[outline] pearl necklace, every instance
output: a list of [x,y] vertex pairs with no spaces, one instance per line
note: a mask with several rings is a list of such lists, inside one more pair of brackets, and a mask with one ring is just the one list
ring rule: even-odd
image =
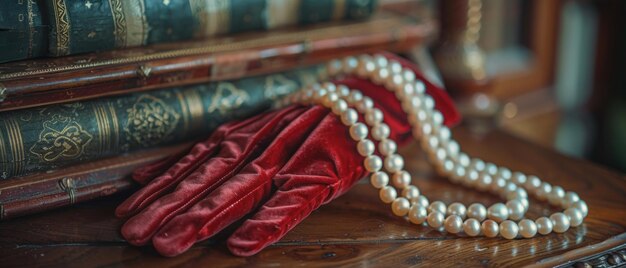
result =
[[[464,204],[456,202],[447,206],[441,201],[430,202],[416,186],[411,185],[411,175],[403,169],[405,160],[396,152],[397,144],[389,138],[390,129],[383,119],[383,113],[373,105],[373,100],[357,90],[328,82],[309,86],[278,101],[278,107],[296,103],[307,105],[321,105],[331,109],[349,129],[350,136],[357,144],[357,152],[364,157],[364,167],[370,174],[370,184],[379,190],[379,197],[385,204],[391,204],[392,211],[396,216],[407,217],[413,224],[424,224],[456,234],[463,232],[469,236],[495,237],[499,235],[507,239],[513,239],[519,236],[526,238],[534,237],[537,233],[546,235],[552,232],[562,233],[581,224],[589,212],[586,204],[575,192],[565,192],[563,188],[542,181],[536,176],[515,172],[477,158],[471,158],[460,150],[459,144],[452,139],[450,129],[443,124],[443,115],[436,110],[433,98],[426,94],[424,82],[418,80],[412,70],[402,67],[400,63],[380,55],[363,55],[329,62],[326,69],[328,76],[353,75],[368,79],[393,91],[407,114],[414,138],[418,140],[439,174],[446,177],[452,182],[482,191],[489,191],[507,200],[506,203],[495,203],[488,208],[477,202],[466,208]],[[549,217],[540,217],[534,221],[524,218],[529,206],[527,191],[538,199],[563,208],[565,212],[556,212]],[[375,154],[376,146],[368,137],[368,131],[378,144],[378,151],[384,160]],[[365,123],[359,121],[358,113],[364,115]]]

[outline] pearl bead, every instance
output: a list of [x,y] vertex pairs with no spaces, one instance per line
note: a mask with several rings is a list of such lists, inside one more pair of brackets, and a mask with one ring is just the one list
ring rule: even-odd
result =
[[341,114],[341,120],[343,124],[347,126],[351,126],[355,124],[358,120],[358,114],[355,109],[349,108],[346,111]]
[[375,146],[373,142],[371,140],[367,139],[363,139],[357,143],[357,150],[361,156],[368,157],[366,156],[373,155],[373,154],[375,150]]
[[475,219],[479,221],[483,221],[486,218],[487,214],[487,210],[484,205],[478,203],[474,203],[469,206],[467,210],[467,217]]
[[392,212],[397,216],[405,216],[408,212],[410,208],[410,203],[406,198],[400,197],[395,199],[392,203]]
[[378,189],[379,189],[388,185],[389,179],[388,175],[384,172],[378,171],[379,172],[374,172],[370,177],[370,182],[372,186]]
[[553,224],[551,220],[546,217],[541,217],[535,221],[537,228],[538,233],[543,234],[541,235],[546,235],[552,232],[553,228]]
[[466,169],[462,166],[458,165],[455,169],[452,175],[451,177],[450,175],[450,180],[454,183],[458,183],[462,182],[463,179],[466,174]]
[[390,76],[390,71],[386,68],[380,68],[373,73],[371,77],[372,82],[373,82],[378,85],[383,85],[385,82]]
[[327,63],[327,70],[330,75],[333,76],[337,75],[342,69],[342,62],[336,59],[333,59]]
[[419,190],[416,186],[412,185],[407,185],[402,191],[402,196],[410,200],[414,200],[416,198],[420,195],[420,191]]
[[446,149],[447,152],[450,156],[455,157],[457,156],[460,150],[460,146],[459,145],[456,141],[452,140],[451,140],[447,142]]
[[397,188],[403,189],[408,186],[411,182],[411,177],[409,173],[405,171],[402,170],[402,171],[394,173],[392,176],[392,184]]
[[582,212],[579,210],[575,208],[569,208],[565,210],[564,213],[568,218],[570,222],[570,226],[572,227],[576,227],[582,224],[584,218]]
[[549,183],[545,182],[543,182],[540,187],[536,190],[536,195],[539,200],[544,201],[547,199],[552,189],[552,187]]
[[510,200],[515,199],[527,199],[528,197],[527,192],[522,188],[517,187],[516,190],[507,192],[506,197],[506,198]]
[[[446,141],[450,139],[451,137],[451,132],[449,128],[445,126],[441,126],[439,129],[438,135],[439,137],[442,141]],[[465,156],[467,156],[466,154]]]
[[403,69],[401,64],[398,62],[394,60],[391,60],[389,66],[389,68],[392,73],[396,73],[400,74],[401,73]]
[[366,138],[368,134],[368,130],[366,126],[362,123],[357,123],[353,125],[352,125],[349,130],[350,134],[353,140],[358,141],[362,140]]
[[393,154],[386,157],[384,162],[384,166],[386,170],[392,173],[398,172],[399,171],[403,169],[404,165],[404,161],[402,157],[397,154]]
[[493,181],[493,179],[491,175],[483,173],[479,177],[476,185],[478,189],[483,191],[488,189],[491,184]]
[[482,231],[485,236],[490,238],[495,237],[498,235],[499,231],[499,224],[492,220],[485,220],[482,224]]
[[425,109],[429,110],[433,110],[435,106],[435,104],[434,100],[431,96],[427,95],[425,96],[424,97],[424,105]]
[[582,200],[580,200],[575,202],[574,202],[571,207],[577,209],[582,213],[583,217],[586,217],[588,214],[588,208],[586,202]]
[[525,181],[524,186],[527,190],[531,191],[534,191],[538,189],[541,185],[542,183],[540,179],[536,176],[532,175],[530,176],[528,176],[526,182]]
[[351,73],[355,71],[358,66],[358,60],[354,57],[350,57],[352,56],[344,58],[343,63],[343,72],[347,73]]
[[325,82],[321,84],[321,87],[326,89],[329,93],[335,93],[336,91],[336,85],[333,83],[329,82]]
[[373,155],[369,155],[371,156],[367,156],[364,161],[364,165],[367,171],[370,172],[375,172],[379,171],[382,167],[382,161],[379,156]]
[[372,129],[372,137],[376,140],[380,140],[388,138],[390,134],[390,129],[388,125],[384,123],[380,123],[375,125],[374,125]]
[[370,73],[374,72],[376,68],[376,64],[372,61],[368,59],[364,59],[360,61],[358,66],[356,72],[358,76],[363,78],[368,76]]
[[[422,101],[418,96],[411,96],[403,102],[403,109],[409,113],[416,113],[419,111],[421,111]],[[420,121],[422,121],[420,117]]]
[[374,55],[374,59],[373,59],[377,67],[381,69],[386,68],[388,64],[388,60],[385,56],[377,54],[378,55]]
[[411,222],[415,224],[421,224],[425,222],[428,215],[427,213],[427,209],[424,207],[419,205],[419,204],[416,204],[412,205],[408,213],[408,217]]
[[485,172],[490,175],[494,176],[496,175],[498,171],[498,166],[493,163],[486,163],[485,166]]
[[408,69],[404,69],[402,72],[403,77],[406,82],[414,82],[416,78],[416,76],[414,72],[412,70]]
[[418,79],[415,83],[415,89],[417,94],[424,94],[426,89],[426,87],[423,81],[419,80]]
[[463,229],[463,222],[462,218],[457,215],[449,215],[445,220],[444,225],[445,229],[447,232],[455,234],[461,232]]
[[397,197],[397,193],[395,189],[393,187],[389,186],[384,186],[386,187],[381,188],[379,192],[379,198],[385,203],[389,203],[393,202],[396,198]]
[[516,221],[521,219],[524,217],[525,209],[523,205],[520,201],[516,200],[509,200],[506,204],[506,206],[508,210],[509,218]]
[[463,224],[463,231],[469,236],[476,236],[480,234],[481,228],[480,223],[478,220],[471,218],[469,219],[467,219]]
[[562,201],[565,195],[565,192],[563,188],[559,186],[554,186],[553,188],[552,186],[552,191],[547,195],[550,204],[556,206],[557,206],[561,205],[561,201]]
[[532,220],[526,219],[524,219],[519,222],[519,234],[525,238],[531,238],[535,236],[537,232],[537,225]]
[[456,202],[451,204],[450,204],[447,209],[448,216],[449,215],[456,215],[463,219],[466,217],[466,208],[463,204]]
[[396,89],[396,97],[401,100],[403,100],[407,99],[415,94],[415,89],[412,83],[407,83],[402,86]]
[[438,125],[442,125],[444,120],[444,118],[440,111],[434,111],[432,114],[432,120],[433,124]]
[[343,99],[339,99],[333,104],[332,108],[332,112],[336,114],[342,114],[348,109],[348,105]]
[[394,74],[392,69],[391,71],[393,73],[387,78],[385,82],[385,86],[388,90],[395,91],[399,89],[404,85],[404,81],[402,75],[397,73]]
[[365,112],[368,110],[373,108],[373,102],[371,99],[371,98],[364,96],[361,101],[357,102],[355,105],[358,111]]
[[485,168],[485,164],[482,160],[477,158],[473,158],[470,165],[472,168],[479,172],[483,171]]
[[[506,188],[507,182],[506,180],[500,177],[497,177],[492,183],[489,187],[492,192],[500,192],[504,190]],[[513,198],[508,198],[507,196],[507,199],[515,199]]]
[[359,91],[354,90],[350,92],[347,99],[349,104],[355,104],[361,101],[362,101],[363,97],[362,93]]
[[566,208],[570,208],[576,202],[580,200],[579,195],[574,192],[567,192],[564,198],[563,203],[563,207]]
[[437,211],[433,211],[429,213],[427,217],[427,221],[429,225],[430,226],[434,228],[438,228],[442,226],[444,222],[444,214]]
[[562,233],[568,230],[570,226],[570,222],[568,217],[564,214],[559,212],[555,213],[550,216],[550,220],[552,221],[553,227],[553,231],[557,233]]
[[322,104],[326,107],[327,107],[331,108],[334,104],[336,102],[339,100],[339,96],[334,92],[328,92],[322,99]]
[[458,157],[457,162],[464,167],[469,167],[471,162],[471,160],[467,154],[463,153],[459,153]]
[[343,85],[337,85],[337,93],[343,98],[347,98],[349,96],[350,92],[350,90],[347,86]]
[[365,115],[365,120],[368,125],[373,126],[383,121],[383,114],[380,109],[374,108],[375,109],[368,110],[368,111]]
[[393,140],[389,139],[384,139],[379,142],[378,148],[381,154],[385,156],[391,155],[391,154],[395,153],[397,149],[397,145],[396,144]]
[[501,236],[507,239],[515,239],[519,231],[519,227],[518,226],[515,222],[508,220],[506,220],[501,223],[500,224],[500,232]]
[[446,213],[446,206],[443,202],[439,201],[434,201],[428,206],[428,210],[430,214],[431,213],[434,211],[440,212],[441,213],[445,215]]
[[470,169],[470,170],[466,172],[466,176],[464,177],[463,184],[469,187],[470,187],[476,184],[480,175],[479,174],[476,170]]
[[502,177],[503,178],[507,180],[510,180],[512,176],[512,172],[508,168],[504,167],[499,167],[496,176]]
[[524,185],[525,184],[527,180],[527,176],[524,174],[520,172],[515,172],[512,174],[512,178],[511,178],[513,182],[520,185]]
[[429,200],[423,195],[421,195],[419,196],[413,200],[412,200],[414,204],[416,204],[425,208],[428,208],[429,206]]
[[499,223],[507,219],[509,215],[508,214],[508,209],[504,204],[500,203],[496,203],[488,208],[487,213],[487,217]]

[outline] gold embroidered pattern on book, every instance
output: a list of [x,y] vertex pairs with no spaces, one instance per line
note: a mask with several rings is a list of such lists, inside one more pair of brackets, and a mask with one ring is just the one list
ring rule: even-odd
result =
[[53,0],[54,13],[56,26],[56,51],[52,52],[57,56],[68,55],[70,52],[69,48],[70,42],[70,22],[69,22],[65,0]]
[[125,47],[137,46],[146,44],[146,40],[148,36],[148,31],[149,27],[145,13],[145,7],[144,0],[117,0],[122,2],[122,8],[125,19],[126,33]]
[[142,95],[137,100],[131,109],[127,109],[128,115],[128,121],[124,131],[137,143],[146,147],[158,144],[169,139],[177,127],[180,116],[177,112],[160,99],[150,95]]
[[298,84],[294,81],[291,80],[280,74],[275,74],[277,75],[272,75],[268,76],[265,80],[265,84],[264,95],[266,99],[275,100],[298,89]]
[[345,17],[346,7],[346,0],[334,0],[333,12],[332,17],[333,20],[337,20],[341,19]]
[[114,151],[118,149],[120,145],[120,128],[118,119],[117,114],[117,112],[113,106],[113,104],[109,102],[107,105],[111,116],[111,120],[110,120],[112,127],[113,132],[112,133],[112,144]]
[[13,171],[14,174],[20,174],[23,170],[23,162],[25,159],[25,154],[23,144],[23,140],[19,126],[15,119],[9,119],[5,121],[7,130],[9,145],[11,149],[12,153]]
[[[68,117],[57,114],[54,114],[50,120],[44,121],[43,125],[43,129],[40,133],[37,142],[30,148],[30,152],[38,156],[44,162],[53,162],[59,160],[76,159],[83,155],[88,144],[93,140],[93,136],[89,133],[76,121]],[[21,174],[16,171],[15,174]]]
[[6,93],[7,89],[1,82],[0,85],[0,103],[4,101],[6,98]]
[[86,63],[78,61],[77,63],[65,66],[42,68],[35,70],[21,71],[3,74],[0,75],[0,79],[10,79],[34,75],[39,75],[56,72],[75,70],[113,65],[155,60],[186,56],[223,52],[248,49],[267,46],[274,46],[279,44],[296,43],[300,43],[305,40],[328,39],[335,37],[350,36],[361,34],[369,34],[373,31],[383,30],[392,32],[405,31],[403,27],[405,19],[391,18],[377,20],[366,21],[352,25],[308,30],[286,34],[278,37],[271,35],[255,39],[243,41],[234,44],[227,42],[213,44],[209,44],[205,46],[162,52],[158,52],[151,54],[97,61]]
[[230,24],[230,0],[189,0],[189,5],[193,16],[196,20],[196,28],[194,32],[194,37],[203,37],[212,36],[217,34],[229,32]]
[[27,2],[27,13],[29,32],[29,41],[27,53],[28,57],[33,57],[33,51],[34,35],[36,31],[36,29],[34,29],[34,17],[36,16],[33,11],[33,1],[35,0],[26,0]]
[[106,109],[103,105],[94,105],[93,107],[94,113],[94,117],[96,120],[98,131],[99,153],[103,153],[113,151],[115,149],[112,145],[112,133],[110,124],[109,126],[109,121]]
[[234,109],[239,107],[245,102],[249,99],[248,93],[242,90],[237,88],[234,84],[227,82],[222,82],[217,85],[214,95],[208,108],[208,112],[212,113],[216,111],[223,115]]
[[5,179],[9,177],[9,172],[8,168],[9,168],[6,149],[7,144],[5,144],[2,131],[0,129],[0,178]]
[[115,47],[125,47],[126,45],[127,30],[126,25],[126,20],[125,15],[123,11],[122,4],[122,0],[109,0],[109,5],[111,10],[111,14],[113,19],[114,29]]

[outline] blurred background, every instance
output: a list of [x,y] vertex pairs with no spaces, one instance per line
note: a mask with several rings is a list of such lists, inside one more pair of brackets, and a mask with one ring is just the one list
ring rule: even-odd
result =
[[[568,155],[593,161],[626,172],[626,93],[624,89],[626,85],[626,30],[626,1],[599,0],[422,0],[418,3],[440,24],[439,34],[426,51],[414,51],[411,55],[436,79],[443,83],[456,100],[465,117],[464,123],[469,125],[477,134],[493,128],[500,128],[522,138],[553,148]],[[390,5],[406,1],[385,0]]]

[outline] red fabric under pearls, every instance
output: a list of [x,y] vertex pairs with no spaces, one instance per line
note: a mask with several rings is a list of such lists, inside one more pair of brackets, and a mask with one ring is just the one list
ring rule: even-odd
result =
[[[195,243],[209,238],[233,223],[254,212],[228,239],[227,244],[232,253],[239,256],[250,256],[278,240],[321,205],[329,202],[347,191],[358,180],[367,174],[363,166],[363,158],[356,150],[356,142],[350,138],[347,127],[328,109],[318,106],[305,107],[300,105],[292,105],[282,109],[267,112],[245,120],[228,123],[220,127],[205,141],[194,146],[187,155],[174,162],[177,157],[169,158],[137,170],[134,175],[135,180],[148,184],[130,197],[117,208],[116,213],[119,217],[130,217],[122,228],[122,234],[131,244],[142,245],[151,242],[159,253],[166,256],[173,256],[183,253]],[[367,80],[354,77],[347,77],[335,82],[359,90],[374,100],[375,106],[383,112],[385,121],[390,127],[390,137],[400,145],[411,139],[411,130],[405,114],[393,93]],[[429,95],[433,96],[437,108],[444,116],[446,126],[458,122],[461,118],[445,92],[424,80]],[[400,61],[403,66],[415,70],[417,79],[424,77],[409,63],[390,54],[385,54],[388,58]]]

